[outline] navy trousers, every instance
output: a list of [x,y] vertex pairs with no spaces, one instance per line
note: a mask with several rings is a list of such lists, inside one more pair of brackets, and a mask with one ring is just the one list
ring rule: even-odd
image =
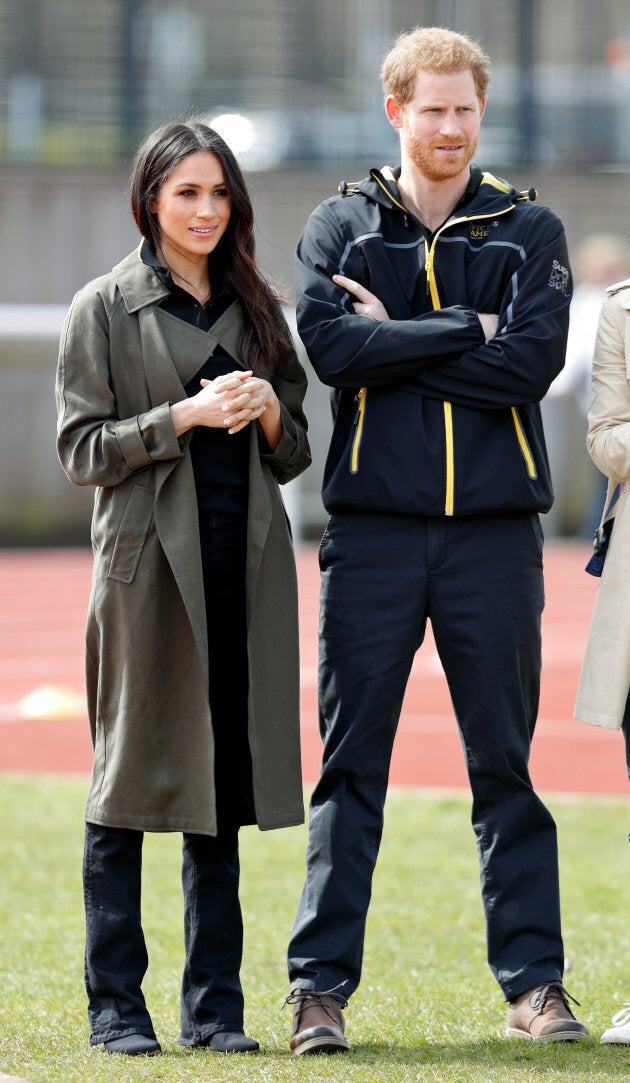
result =
[[338,513],[331,518],[321,543],[320,726],[324,745],[322,771],[310,805],[306,879],[289,946],[290,986],[323,991],[337,987],[348,998],[359,984],[372,879],[380,843],[391,753],[409,672],[429,618],[457,718],[473,796],[472,821],[478,847],[490,966],[507,1000],[536,985],[562,977],[564,951],[561,938],[556,830],[553,818],[533,790],[527,769],[537,713],[541,662],[541,616],[544,603],[541,526],[537,515],[437,518],[369,513]]

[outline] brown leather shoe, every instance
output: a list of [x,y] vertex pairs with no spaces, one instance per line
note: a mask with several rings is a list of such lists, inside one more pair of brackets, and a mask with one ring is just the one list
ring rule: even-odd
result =
[[286,1003],[293,1004],[293,1028],[290,1047],[294,1054],[337,1053],[348,1049],[348,1042],[344,1034],[344,1023],[342,1010],[348,1002],[343,998],[296,988],[287,998]]
[[570,996],[558,980],[531,989],[521,994],[509,1003],[507,1018],[506,1036],[512,1038],[523,1038],[540,1042],[580,1040],[588,1036],[587,1028],[576,1020],[569,1006],[569,999],[578,1004],[576,1000]]

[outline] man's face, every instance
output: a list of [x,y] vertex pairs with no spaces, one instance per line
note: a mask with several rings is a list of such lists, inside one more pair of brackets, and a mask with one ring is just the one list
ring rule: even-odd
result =
[[387,98],[385,106],[388,117],[394,128],[400,131],[402,153],[422,176],[431,181],[441,181],[456,177],[466,171],[476,150],[485,102],[477,97],[472,71],[467,70],[453,73],[418,72],[413,98],[402,107],[391,95]]

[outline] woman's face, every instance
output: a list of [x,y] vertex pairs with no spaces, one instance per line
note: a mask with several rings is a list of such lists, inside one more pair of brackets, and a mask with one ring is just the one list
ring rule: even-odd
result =
[[232,206],[221,163],[218,157],[211,152],[202,150],[193,153],[182,159],[163,183],[156,198],[152,202],[151,209],[158,219],[161,252],[168,264],[170,253],[201,263],[214,250],[225,232],[230,218]]

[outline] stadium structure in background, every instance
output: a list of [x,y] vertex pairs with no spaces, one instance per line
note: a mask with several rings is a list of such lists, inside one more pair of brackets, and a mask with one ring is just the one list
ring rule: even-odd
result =
[[321,166],[356,160],[386,160],[394,136],[380,120],[380,94],[376,76],[381,58],[395,34],[419,23],[451,26],[477,38],[493,59],[493,84],[481,150],[487,164],[540,165],[550,169],[587,166],[610,168],[630,166],[630,11],[627,0],[600,0],[595,17],[589,0],[409,0],[213,0],[13,0],[0,0],[0,163],[117,165],[125,161],[143,133],[167,118],[197,114],[217,122],[240,151],[245,167],[255,171],[310,162]]
[[[359,179],[372,166],[398,161],[397,139],[384,114],[378,75],[381,60],[397,33],[419,24],[449,26],[475,37],[492,58],[493,79],[476,160],[521,188],[537,187],[540,202],[552,207],[565,223],[570,248],[588,234],[605,230],[630,238],[630,7],[627,0],[581,0],[294,0],[0,0],[0,233],[4,252],[0,267],[0,398],[5,405],[0,436],[0,546],[87,544],[93,492],[69,484],[56,459],[53,383],[61,322],[75,290],[116,263],[139,242],[128,201],[128,167],[133,151],[146,132],[170,119],[199,115],[220,128],[241,160],[254,201],[260,264],[291,300],[295,245],[310,211],[345,179]],[[585,420],[574,401],[548,400],[546,421],[557,501],[545,524],[545,534],[575,534],[590,506],[593,468],[585,449]],[[285,492],[296,538],[318,539],[326,518],[319,493],[331,422],[327,389],[311,374],[306,403],[314,466]]]

